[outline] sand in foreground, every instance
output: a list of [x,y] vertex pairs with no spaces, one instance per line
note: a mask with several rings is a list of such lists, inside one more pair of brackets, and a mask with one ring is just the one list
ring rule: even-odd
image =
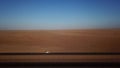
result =
[[31,30],[27,31],[23,30],[25,31],[0,31],[0,52],[43,52],[45,50],[49,50],[51,52],[120,52],[120,30],[40,30]]

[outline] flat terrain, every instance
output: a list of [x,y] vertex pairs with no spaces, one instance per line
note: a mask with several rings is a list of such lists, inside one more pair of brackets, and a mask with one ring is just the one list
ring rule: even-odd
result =
[[[1,30],[0,33],[0,52],[4,53],[7,52],[36,52],[43,53],[47,51],[50,52],[120,52],[120,30],[118,29],[115,30],[111,29],[90,29],[88,30]],[[63,56],[65,57],[61,56],[62,57],[58,56],[62,59],[66,57],[66,59],[76,58],[76,59],[80,58],[85,59],[87,58],[91,60],[91,58],[97,59],[101,57],[105,59],[108,58],[110,59],[115,58],[113,59],[120,57],[120,56],[110,56],[112,57],[96,56],[77,56],[69,57]],[[43,59],[51,59],[53,56],[32,56],[28,58],[28,57],[29,56],[20,56],[22,57],[16,56],[17,58],[22,59],[29,59],[33,58],[37,60],[38,62],[38,58],[41,59],[45,58]],[[11,56],[0,56],[0,61],[2,61],[4,59],[8,59],[12,61],[13,61],[15,57]],[[54,59],[56,59],[59,57],[54,55]]]

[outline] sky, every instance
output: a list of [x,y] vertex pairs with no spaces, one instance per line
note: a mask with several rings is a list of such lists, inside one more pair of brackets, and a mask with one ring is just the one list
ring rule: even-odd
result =
[[0,0],[0,30],[14,30],[39,29],[76,29],[81,29],[98,28],[120,28],[120,0]]

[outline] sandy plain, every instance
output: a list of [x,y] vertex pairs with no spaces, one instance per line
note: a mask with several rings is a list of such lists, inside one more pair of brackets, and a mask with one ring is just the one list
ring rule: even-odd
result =
[[[33,53],[44,53],[47,51],[50,53],[58,52],[56,53],[63,52],[89,52],[87,53],[96,52],[115,52],[120,53],[120,29],[84,29],[82,30],[0,30],[0,53],[7,53],[5,52],[14,53],[12,52],[21,53],[19,52],[26,53],[26,52]],[[114,55],[108,56],[109,55],[105,56],[101,55],[97,56],[84,56],[86,55],[78,56],[63,56],[65,55],[59,56],[57,55],[56,57],[55,55],[49,56],[51,55],[47,56],[26,56],[6,56],[2,55],[1,57],[0,55],[0,61],[38,61],[36,62],[41,61],[41,62],[46,61],[65,61],[67,58],[67,61],[84,61],[82,60],[86,61],[94,59],[104,61],[100,59],[103,59],[109,61],[120,61],[119,55],[115,56]]]

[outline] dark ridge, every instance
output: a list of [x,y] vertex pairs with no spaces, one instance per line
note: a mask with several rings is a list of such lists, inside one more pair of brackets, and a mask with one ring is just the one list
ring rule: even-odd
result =
[[64,52],[58,52],[54,53],[0,53],[0,55],[120,55],[120,53],[100,53],[102,52],[96,53],[90,53],[92,52],[88,53],[83,53],[85,52],[81,53],[81,52],[78,53],[74,52],[76,53],[72,53],[68,52],[70,53]]

